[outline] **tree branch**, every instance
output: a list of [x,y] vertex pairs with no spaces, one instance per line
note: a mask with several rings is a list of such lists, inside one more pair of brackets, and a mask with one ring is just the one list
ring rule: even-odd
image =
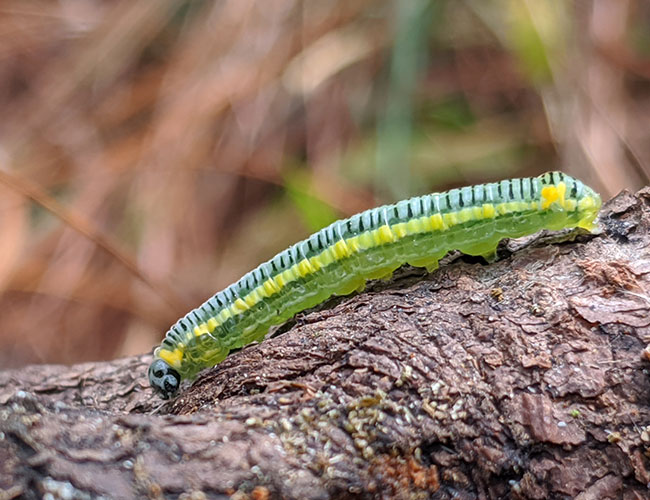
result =
[[328,308],[302,314],[280,335],[231,355],[221,365],[206,371],[174,401],[161,405],[149,390],[145,372],[151,355],[71,366],[33,366],[0,374],[0,498],[40,498],[48,492],[63,498],[180,496],[198,498],[232,495],[236,498],[487,498],[648,498],[650,478],[650,382],[645,347],[650,341],[650,189],[632,195],[624,193],[608,203],[601,214],[602,234],[550,245],[535,237],[522,249],[517,241],[501,246],[502,259],[490,265],[463,256],[431,274],[405,269],[389,283],[375,283],[367,292],[331,302]]

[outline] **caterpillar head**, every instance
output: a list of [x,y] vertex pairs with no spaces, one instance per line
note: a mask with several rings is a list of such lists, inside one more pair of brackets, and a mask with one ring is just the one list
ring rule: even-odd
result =
[[179,388],[181,379],[180,374],[166,362],[161,359],[155,359],[149,367],[148,375],[150,384],[156,393],[163,399],[169,399],[175,395]]

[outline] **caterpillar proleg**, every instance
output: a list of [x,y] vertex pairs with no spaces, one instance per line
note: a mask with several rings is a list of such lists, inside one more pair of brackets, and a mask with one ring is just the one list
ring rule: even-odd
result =
[[264,338],[270,326],[282,323],[297,313],[321,303],[332,295],[344,295],[363,288],[366,280],[385,277],[405,263],[434,270],[441,258],[453,249],[471,255],[493,256],[500,240],[531,234],[543,229],[555,230],[578,227],[591,230],[601,205],[601,196],[580,181],[560,172],[550,172],[537,177],[507,180],[426,195],[371,209],[334,223],[290,247],[245,275],[240,280],[219,292],[180,319],[172,326],[155,352],[149,371],[150,384],[163,399],[176,395],[182,379],[192,379],[200,370],[221,362],[231,350]]

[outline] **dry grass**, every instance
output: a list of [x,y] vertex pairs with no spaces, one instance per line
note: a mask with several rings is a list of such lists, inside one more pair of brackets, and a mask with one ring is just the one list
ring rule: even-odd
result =
[[330,220],[399,197],[469,183],[562,168],[584,179],[608,196],[625,187],[635,189],[646,183],[650,172],[650,28],[650,4],[639,0],[556,2],[509,0],[451,2],[447,1],[233,0],[218,2],[137,1],[63,2],[8,0],[0,5],[0,337],[0,368],[38,361],[59,362],[106,358],[150,350],[176,318],[266,258]]

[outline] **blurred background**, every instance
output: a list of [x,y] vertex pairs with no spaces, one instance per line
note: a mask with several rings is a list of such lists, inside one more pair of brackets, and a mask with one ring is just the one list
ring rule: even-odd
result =
[[1,0],[0,11],[0,369],[31,363],[97,360],[150,351],[177,318],[266,259],[332,221],[376,205],[451,187],[561,169],[597,188],[606,200],[624,188],[635,190],[648,183],[650,165],[650,1],[632,0],[407,0],[248,0],[196,1],[162,0]]

